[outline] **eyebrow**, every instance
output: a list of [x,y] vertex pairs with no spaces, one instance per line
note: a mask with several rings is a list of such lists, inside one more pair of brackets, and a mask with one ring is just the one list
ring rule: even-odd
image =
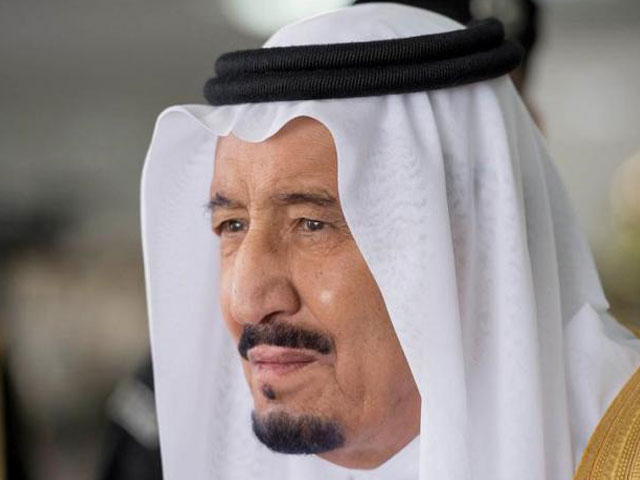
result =
[[212,213],[219,209],[228,209],[241,208],[242,204],[227,197],[219,193],[215,193],[215,195],[208,201],[207,205],[207,209]]
[[[335,197],[327,192],[293,192],[289,193],[282,193],[274,195],[271,199],[277,204],[286,206],[291,205],[309,204],[321,207],[332,207],[337,205],[337,201]],[[209,201],[206,208],[213,213],[219,209],[229,209],[242,208],[244,204],[229,198],[220,193],[216,193]]]
[[337,205],[337,199],[327,192],[318,193],[310,192],[294,192],[292,193],[288,193],[278,194],[274,196],[275,202],[284,205],[289,205],[310,204],[321,207],[328,207]]

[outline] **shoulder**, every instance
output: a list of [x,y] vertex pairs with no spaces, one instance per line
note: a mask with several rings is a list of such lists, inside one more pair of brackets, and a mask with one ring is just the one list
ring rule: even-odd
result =
[[592,435],[586,448],[576,474],[575,480],[640,480],[640,367],[625,385],[609,407]]

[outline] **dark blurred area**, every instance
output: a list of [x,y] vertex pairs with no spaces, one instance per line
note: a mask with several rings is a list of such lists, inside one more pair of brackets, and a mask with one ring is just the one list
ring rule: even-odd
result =
[[109,422],[102,447],[99,480],[157,480],[162,478],[162,474],[153,388],[153,373],[151,360],[149,357],[132,376],[120,381],[109,400],[106,413]]
[[[259,46],[277,26],[307,15],[353,2],[344,0],[306,2],[247,0],[151,0],[102,2],[73,0],[0,2],[0,326],[0,480],[161,479],[139,234],[139,175],[157,114],[169,104],[202,103],[201,88],[212,72],[214,59],[225,51]],[[401,3],[424,5],[465,22],[473,17],[495,16],[504,21],[507,33],[532,49],[525,66],[512,77],[545,130],[549,146],[592,244],[613,312],[624,323],[640,325],[640,4],[635,0],[543,0],[414,0]]]

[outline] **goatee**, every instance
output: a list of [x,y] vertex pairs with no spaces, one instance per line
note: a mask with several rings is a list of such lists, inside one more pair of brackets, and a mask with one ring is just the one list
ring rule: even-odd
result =
[[262,443],[275,452],[291,454],[318,454],[339,448],[344,445],[344,437],[341,426],[335,421],[309,415],[295,416],[282,412],[269,413],[263,418],[252,411],[252,424],[255,435]]

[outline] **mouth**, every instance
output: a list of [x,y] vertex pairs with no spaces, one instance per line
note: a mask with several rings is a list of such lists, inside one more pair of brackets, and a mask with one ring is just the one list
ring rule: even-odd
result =
[[309,350],[295,349],[265,345],[259,345],[248,350],[248,359],[255,373],[259,380],[266,381],[272,380],[298,371],[319,361],[319,355]]

